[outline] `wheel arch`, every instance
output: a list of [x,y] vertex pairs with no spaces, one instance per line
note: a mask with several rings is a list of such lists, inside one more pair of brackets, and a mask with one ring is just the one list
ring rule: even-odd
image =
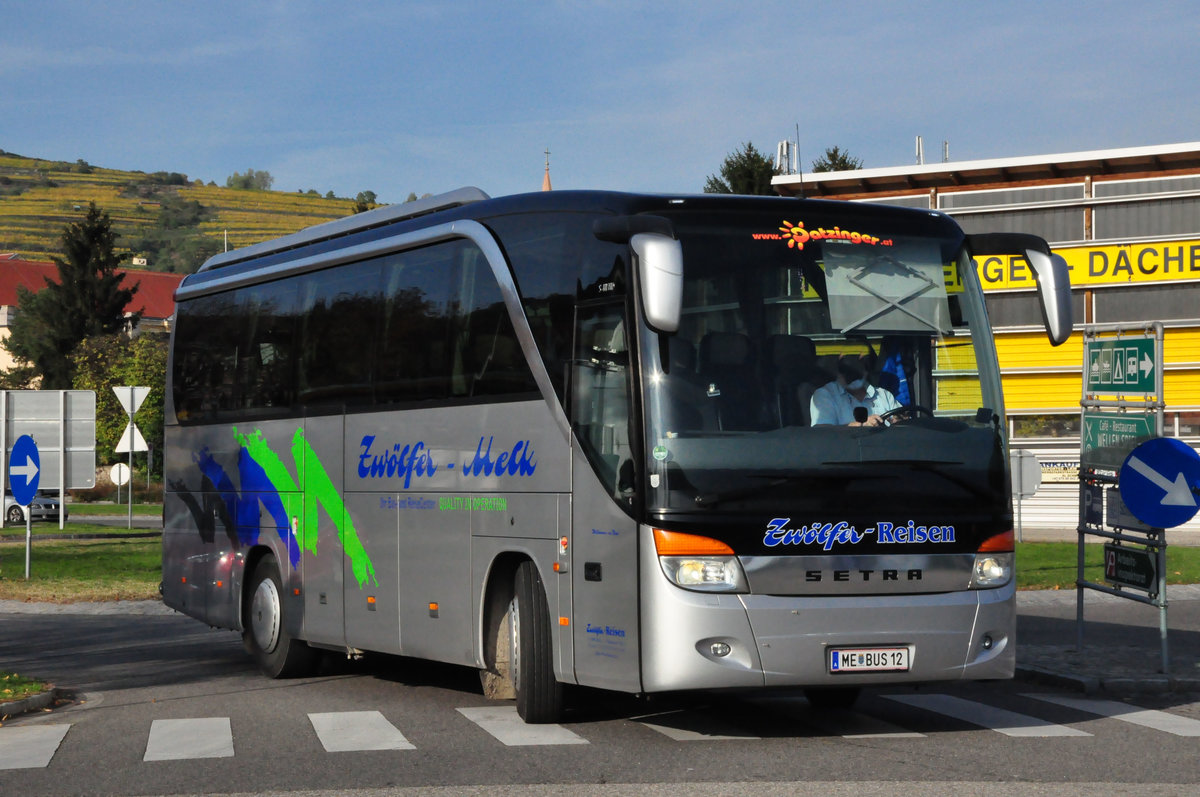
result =
[[480,621],[478,631],[479,637],[477,641],[480,654],[480,662],[485,670],[496,671],[497,636],[514,594],[516,572],[523,561],[531,561],[537,566],[535,558],[526,551],[504,550],[494,557],[488,570],[481,594]]

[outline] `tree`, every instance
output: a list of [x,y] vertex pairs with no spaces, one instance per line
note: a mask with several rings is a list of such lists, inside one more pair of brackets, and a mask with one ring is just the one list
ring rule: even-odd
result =
[[70,389],[72,382],[72,367],[69,356],[83,338],[122,331],[129,321],[135,326],[140,319],[140,312],[127,319],[125,309],[137,291],[138,285],[127,288],[121,286],[126,274],[115,273],[121,263],[129,257],[128,253],[116,254],[114,247],[118,234],[113,232],[110,217],[92,202],[83,221],[67,225],[61,237],[63,257],[52,257],[58,268],[58,282],[45,277],[45,287],[36,293],[23,287],[18,287],[18,309],[10,327],[11,333],[3,345],[17,360],[32,365],[42,389]]
[[812,166],[812,172],[827,172],[857,170],[863,168],[861,159],[853,157],[846,151],[842,151],[837,145],[826,149],[823,156],[813,161]]
[[732,153],[725,158],[720,170],[720,177],[709,175],[703,192],[714,193],[764,195],[772,195],[776,193],[771,186],[771,178],[778,173],[771,160],[757,150],[752,143],[746,142],[741,149]]
[[243,190],[269,190],[273,184],[274,178],[266,171],[257,171],[251,168],[246,170],[245,174],[235,173],[227,178],[225,187]]
[[377,200],[377,195],[372,191],[362,191],[357,194],[352,210],[353,214],[364,212],[380,206]]
[[163,336],[144,334],[132,339],[120,334],[87,338],[77,346],[71,357],[75,373],[73,389],[95,391],[97,397],[96,442],[98,460],[104,464],[126,459],[126,455],[116,455],[115,449],[128,422],[128,416],[111,388],[128,385],[150,387],[150,392],[135,416],[135,422],[150,448],[161,454],[156,458],[155,471],[161,473],[163,442],[163,411],[168,345]]

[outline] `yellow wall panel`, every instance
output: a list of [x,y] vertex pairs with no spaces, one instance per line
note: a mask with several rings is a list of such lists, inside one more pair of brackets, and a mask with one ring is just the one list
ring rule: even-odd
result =
[[1008,374],[1002,376],[1002,381],[1006,410],[1009,415],[1027,412],[1039,413],[1060,410],[1070,410],[1078,413],[1082,387],[1081,373],[1071,374],[1052,373]]

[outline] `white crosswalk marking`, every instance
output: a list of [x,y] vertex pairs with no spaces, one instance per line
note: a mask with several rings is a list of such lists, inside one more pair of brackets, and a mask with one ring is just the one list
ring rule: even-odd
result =
[[457,708],[460,713],[507,746],[559,745],[574,744],[587,744],[590,742],[558,724],[529,725],[520,719],[514,706],[494,707]]
[[943,694],[915,694],[911,695],[883,695],[884,698],[947,716],[990,729],[1011,737],[1075,737],[1092,735],[1077,729],[1048,722],[1038,718]]
[[671,711],[657,714],[631,718],[634,721],[644,725],[676,741],[729,740],[752,740],[760,738],[744,732],[737,728],[705,715],[692,711]]
[[1115,701],[1089,698],[1079,698],[1047,694],[1026,694],[1027,697],[1130,723],[1179,736],[1192,737],[1200,736],[1200,721],[1162,711],[1142,709],[1138,707]]
[[379,711],[359,711],[353,712],[311,713],[308,716],[319,739],[327,752],[363,751],[370,750],[411,750],[415,748],[396,727],[391,724]]
[[199,718],[156,720],[152,723],[143,761],[152,761],[231,757],[234,753],[229,717]]
[[44,768],[48,766],[58,747],[70,728],[71,724],[56,724],[52,725],[36,725],[0,728],[0,770],[35,768]]

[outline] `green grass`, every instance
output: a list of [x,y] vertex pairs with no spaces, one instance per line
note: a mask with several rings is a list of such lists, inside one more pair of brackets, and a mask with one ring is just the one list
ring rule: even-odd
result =
[[[118,515],[123,516],[128,514],[129,508],[128,503],[82,503],[76,504],[68,503],[68,516],[107,516]],[[162,504],[149,504],[133,503],[133,515],[145,515],[162,516]]]
[[[1049,542],[1045,543],[1018,543],[1017,548],[1016,565],[1018,589],[1074,589],[1077,570],[1078,544],[1073,542]],[[1200,546],[1169,546],[1169,539],[1166,557],[1166,579],[1168,584],[1187,584],[1200,583]],[[1085,579],[1097,583],[1104,583],[1103,562],[1103,545],[1094,543],[1085,545]]]
[[0,670],[0,704],[18,700],[45,692],[50,688],[48,684],[7,671]]
[[[39,602],[69,603],[83,601],[156,600],[161,579],[161,539],[38,540],[34,538],[30,551],[30,579],[25,580],[25,560],[26,546],[24,540],[0,542],[0,599]],[[80,532],[76,524],[67,524],[72,532]]]

